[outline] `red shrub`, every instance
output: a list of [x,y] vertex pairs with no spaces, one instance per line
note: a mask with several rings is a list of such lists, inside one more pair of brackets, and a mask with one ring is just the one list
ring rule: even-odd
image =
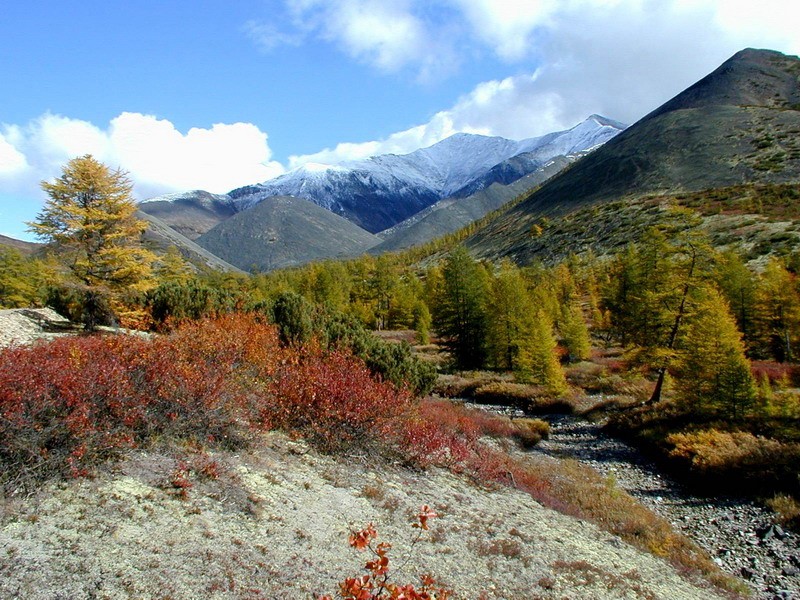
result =
[[779,363],[772,361],[754,361],[751,361],[751,370],[755,378],[760,381],[765,374],[771,383],[781,382],[783,380],[796,384],[800,381],[800,369],[795,365],[784,363]]
[[362,361],[346,353],[281,348],[275,328],[252,315],[234,314],[196,322],[184,323],[169,335],[148,340],[126,336],[63,338],[48,344],[0,350],[0,465],[10,479],[20,473],[37,476],[58,473],[85,474],[88,467],[124,448],[141,444],[157,437],[191,439],[199,443],[238,444],[243,431],[248,427],[278,427],[299,432],[327,451],[355,443],[386,440],[392,419],[406,412],[412,401],[408,394],[373,379]]
[[274,328],[247,316],[239,315],[184,325],[169,336],[152,340],[126,336],[60,338],[48,344],[0,349],[0,464],[10,472],[9,477],[22,473],[38,476],[61,472],[83,475],[87,466],[111,456],[121,448],[134,446],[156,435],[186,436],[202,440],[230,440],[242,421],[247,422],[255,406],[262,401],[257,378],[267,377],[277,363],[278,343]]
[[0,351],[0,461],[15,468],[32,470],[69,467],[74,475],[82,472],[81,464],[91,462],[133,442],[132,433],[141,425],[149,399],[140,386],[148,353],[148,342],[139,339],[95,338],[60,339],[49,344],[26,348],[11,348]]
[[319,447],[327,451],[337,450],[355,443],[365,444],[373,440],[385,440],[394,420],[405,413],[411,405],[411,397],[407,392],[398,390],[390,384],[377,381],[360,359],[341,351],[324,352],[318,349],[310,349],[283,364],[269,386],[270,400],[261,407],[261,421],[275,427],[296,431],[306,436]]
[[274,327],[250,315],[233,314],[181,325],[168,335],[149,340],[126,336],[63,338],[49,344],[0,350],[0,472],[5,471],[7,480],[22,473],[39,478],[56,473],[82,475],[92,466],[125,448],[149,443],[152,439],[181,439],[203,444],[238,445],[248,427],[277,428],[303,435],[324,451],[335,451],[354,445],[392,448],[419,465],[435,464],[468,472],[485,481],[509,480],[510,470],[500,457],[479,441],[483,435],[503,432],[510,425],[501,419],[446,402],[413,402],[410,394],[373,378],[364,362],[346,352],[281,347]]

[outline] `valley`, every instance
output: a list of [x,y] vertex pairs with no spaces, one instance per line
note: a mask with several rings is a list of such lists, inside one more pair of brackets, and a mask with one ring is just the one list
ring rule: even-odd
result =
[[[800,592],[800,57],[747,48],[629,127],[595,114],[568,130],[519,141],[462,132],[406,155],[385,154],[334,165],[310,163],[272,179],[216,195],[196,190],[133,203],[127,176],[88,155],[68,161],[60,177],[42,186],[49,199],[32,226],[43,243],[0,242],[0,434],[0,573],[0,595],[25,597],[332,598],[386,599],[401,587],[424,600],[440,585],[456,598],[728,598],[791,599]],[[370,521],[384,539],[409,541],[405,554],[378,544]]]
[[756,590],[757,599],[790,598],[800,593],[800,569],[797,564],[800,551],[800,536],[775,525],[772,513],[760,503],[741,497],[699,495],[667,474],[635,448],[603,432],[601,424],[565,416],[554,416],[547,419],[551,424],[550,437],[537,446],[536,451],[560,458],[572,458],[596,470],[656,513],[669,520],[676,528],[703,548],[729,574],[740,577]]

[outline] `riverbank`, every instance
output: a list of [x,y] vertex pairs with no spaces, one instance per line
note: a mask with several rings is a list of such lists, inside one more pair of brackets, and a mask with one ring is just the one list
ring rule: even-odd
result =
[[800,537],[773,524],[771,512],[753,500],[743,498],[698,496],[660,470],[634,447],[603,433],[601,424],[566,415],[545,416],[551,427],[551,434],[531,451],[561,458],[573,458],[614,480],[616,484],[652,510],[665,518],[709,553],[723,570],[744,580],[751,586],[759,599],[800,599]]

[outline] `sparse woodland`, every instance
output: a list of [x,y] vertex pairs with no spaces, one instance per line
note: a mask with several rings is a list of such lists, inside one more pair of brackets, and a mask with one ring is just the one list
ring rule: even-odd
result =
[[[609,525],[643,547],[657,548],[684,565],[713,574],[707,560],[655,524],[632,529],[623,519],[642,518],[610,496],[591,502],[579,491],[528,469],[480,440],[493,436],[531,445],[548,432],[542,421],[491,418],[443,400],[423,399],[434,387],[440,395],[514,404],[532,413],[552,410],[610,414],[609,430],[632,439],[686,477],[768,499],[788,524],[800,521],[797,462],[800,457],[800,292],[796,252],[749,263],[733,248],[717,250],[691,207],[672,207],[637,239],[599,258],[590,252],[549,263],[523,266],[474,260],[455,236],[433,246],[424,261],[419,249],[403,254],[324,262],[267,274],[239,275],[198,271],[173,251],[155,258],[139,245],[137,223],[118,224],[132,215],[123,177],[93,164],[89,177],[110,178],[117,204],[79,205],[67,220],[64,190],[82,164],[70,164],[59,182],[46,188],[54,201],[32,227],[52,243],[44,255],[26,256],[9,249],[0,250],[0,303],[5,308],[49,304],[76,322],[113,324],[156,333],[150,339],[128,336],[82,336],[0,351],[0,482],[9,494],[54,477],[81,477],[129,449],[153,447],[168,440],[200,449],[241,448],[260,432],[279,429],[304,438],[324,453],[364,452],[424,468],[436,464],[481,480],[514,484],[543,502]],[[383,341],[373,330],[408,330],[412,344]],[[174,473],[175,493],[187,493],[193,485],[187,471]],[[111,223],[102,214],[118,215]]]

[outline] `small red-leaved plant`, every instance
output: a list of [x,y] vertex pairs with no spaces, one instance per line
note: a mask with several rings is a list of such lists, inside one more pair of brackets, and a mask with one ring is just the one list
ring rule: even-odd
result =
[[[400,585],[390,581],[389,551],[392,545],[386,542],[374,544],[377,534],[374,524],[370,523],[365,529],[352,532],[349,538],[349,545],[358,550],[368,550],[373,557],[365,563],[365,568],[368,573],[359,577],[345,578],[339,585],[339,597],[345,600],[446,600],[450,594],[448,590],[436,586],[436,581],[429,575],[422,576],[421,585],[418,589],[412,584]],[[428,529],[428,520],[438,515],[425,504],[417,515],[417,521],[411,526],[421,530],[411,544],[412,548],[421,539],[422,531]],[[319,600],[332,600],[332,595],[319,596]]]

